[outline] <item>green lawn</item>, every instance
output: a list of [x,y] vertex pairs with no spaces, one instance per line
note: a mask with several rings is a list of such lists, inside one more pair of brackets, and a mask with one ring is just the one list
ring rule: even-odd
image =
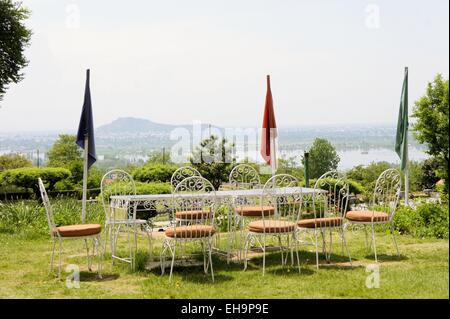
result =
[[[383,233],[377,233],[377,242],[379,257],[380,287],[368,289],[365,284],[367,276],[366,266],[374,263],[371,255],[365,250],[363,233],[348,233],[349,246],[354,262],[351,268],[346,257],[340,255],[340,246],[336,244],[332,263],[316,270],[314,255],[310,246],[301,247],[302,274],[298,273],[296,268],[280,266],[280,253],[271,253],[267,260],[266,276],[262,277],[261,258],[257,257],[251,260],[249,269],[244,272],[241,264],[228,264],[218,256],[214,258],[214,268],[217,282],[212,283],[209,275],[204,275],[202,267],[179,267],[175,269],[172,283],[169,283],[168,273],[161,277],[159,268],[148,272],[144,267],[146,257],[144,240],[139,240],[140,249],[138,271],[131,272],[128,265],[121,263],[112,266],[108,253],[104,260],[104,279],[97,279],[95,274],[87,271],[83,241],[64,241],[63,268],[63,279],[59,280],[53,275],[48,274],[51,244],[49,239],[29,239],[15,235],[0,234],[0,298],[449,298],[448,240],[428,239],[419,239],[408,236],[397,236],[402,257],[393,256],[394,250],[389,236]],[[64,268],[69,263],[81,265],[81,281],[79,289],[66,287]]]

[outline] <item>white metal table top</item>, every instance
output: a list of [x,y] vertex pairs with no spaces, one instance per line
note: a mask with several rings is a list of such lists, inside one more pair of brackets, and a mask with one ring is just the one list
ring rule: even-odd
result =
[[[257,189],[229,190],[220,190],[215,192],[217,198],[242,197],[255,197],[263,195],[263,188]],[[158,200],[171,199],[173,195],[171,194],[149,194],[145,195],[116,195],[109,197],[113,200],[122,201],[139,201]],[[309,195],[320,192],[326,192],[323,190],[318,190],[313,188],[297,187],[287,187],[283,188],[277,188],[271,189],[271,194],[278,194],[283,195],[296,194]],[[199,197],[204,197],[213,196],[213,193],[200,193],[195,195]],[[185,194],[181,193],[176,196],[192,196],[191,192]]]

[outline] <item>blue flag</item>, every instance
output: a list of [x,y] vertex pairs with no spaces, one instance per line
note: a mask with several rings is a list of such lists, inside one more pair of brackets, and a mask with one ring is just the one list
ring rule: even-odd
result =
[[95,163],[96,159],[93,118],[91,100],[89,81],[90,75],[90,70],[88,69],[86,73],[86,80],[84,100],[80,121],[76,141],[77,145],[84,149],[85,149],[85,137],[89,138],[88,139],[88,167]]

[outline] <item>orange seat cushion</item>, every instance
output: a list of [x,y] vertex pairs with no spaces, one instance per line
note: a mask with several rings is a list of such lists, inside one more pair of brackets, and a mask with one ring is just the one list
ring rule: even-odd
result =
[[364,222],[371,222],[373,217],[373,222],[379,222],[388,221],[389,217],[388,213],[383,212],[371,211],[348,211],[345,217],[349,220],[351,221]]
[[242,216],[256,217],[260,217],[264,215],[265,216],[273,215],[275,210],[273,206],[244,205],[236,207],[236,213]]
[[330,217],[326,218],[316,218],[300,220],[297,225],[302,228],[311,228],[330,227],[334,227],[341,226],[342,224],[343,219],[340,217]]
[[207,225],[191,225],[187,226],[171,227],[165,230],[165,234],[167,237],[178,238],[201,238],[211,236],[215,233],[214,227]]
[[89,236],[99,234],[101,231],[101,225],[97,224],[78,224],[76,225],[72,225],[56,227],[54,231],[54,235],[57,235],[57,231],[59,233],[61,237],[72,237]]
[[296,228],[296,224],[292,222],[281,220],[259,220],[251,222],[250,222],[248,226],[250,231],[260,233],[282,233],[291,232],[295,230]]
[[177,219],[190,220],[205,219],[209,217],[211,217],[211,213],[207,211],[197,210],[193,210],[189,211],[179,211],[175,213],[175,215]]

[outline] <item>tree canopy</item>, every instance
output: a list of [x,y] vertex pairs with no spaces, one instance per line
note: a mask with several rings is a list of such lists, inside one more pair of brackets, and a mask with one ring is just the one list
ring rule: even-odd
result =
[[24,54],[24,49],[29,45],[31,36],[31,31],[25,27],[24,22],[29,17],[29,11],[18,2],[10,0],[0,0],[0,101],[1,101],[10,83],[17,83],[23,79],[23,73],[20,71],[29,63]]
[[0,156],[0,172],[4,171],[5,170],[18,168],[25,167],[30,167],[32,166],[32,162],[21,155],[17,154],[6,154]]
[[228,143],[226,139],[220,139],[213,135],[202,141],[198,147],[194,150],[193,155],[190,159],[191,165],[197,169],[203,177],[209,180],[216,189],[224,182],[228,181],[228,178],[234,163],[234,159],[231,158],[232,145]]
[[442,74],[437,74],[433,82],[428,83],[425,95],[417,100],[413,109],[413,117],[417,120],[413,127],[416,138],[420,143],[426,144],[428,148],[427,152],[437,160],[439,165],[436,171],[437,176],[445,180],[446,189],[448,193],[448,176],[449,154],[449,82],[443,78]]
[[[334,147],[328,140],[320,138],[316,138],[313,143],[309,151],[309,170],[311,178],[317,178],[328,171],[336,169],[339,163],[340,159]],[[305,162],[304,156],[302,159],[302,163],[304,166]]]
[[59,167],[70,168],[74,163],[78,164],[82,164],[82,152],[76,143],[76,135],[60,134],[58,138],[55,142],[52,147],[48,152],[48,166],[53,167]]

